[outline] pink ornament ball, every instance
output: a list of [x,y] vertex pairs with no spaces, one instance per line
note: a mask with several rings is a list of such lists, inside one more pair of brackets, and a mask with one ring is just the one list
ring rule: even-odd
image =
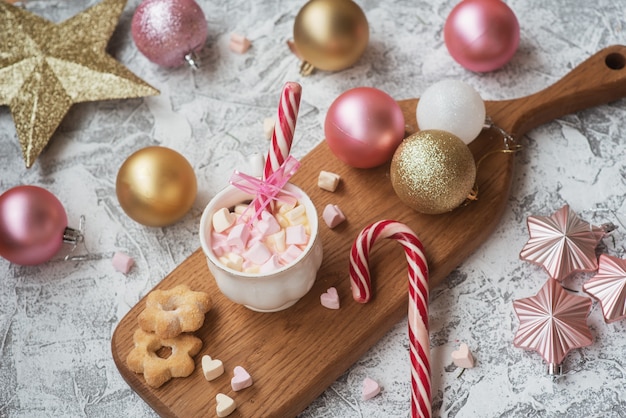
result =
[[36,265],[48,261],[57,253],[62,245],[64,233],[67,226],[67,215],[61,203],[53,194],[42,188],[35,186],[17,186],[0,195],[0,255],[13,263],[21,265]]
[[451,56],[462,66],[472,71],[479,72],[488,72],[501,68],[513,57],[518,47],[520,38],[520,29],[518,21],[513,11],[502,0],[463,0],[451,11],[444,25],[444,41]]
[[386,93],[375,88],[367,87],[359,87],[347,91],[340,95],[331,105],[327,113],[324,126],[326,141],[330,149],[341,161],[355,168],[372,168],[383,164],[391,159],[396,149],[403,140],[405,132],[405,120],[401,109],[394,99]]
[[205,44],[208,34],[208,28],[205,16],[199,5],[193,0],[144,0],[137,8],[133,16],[131,27],[132,37],[139,51],[151,61],[165,67],[178,67],[189,61],[187,57],[201,49]]

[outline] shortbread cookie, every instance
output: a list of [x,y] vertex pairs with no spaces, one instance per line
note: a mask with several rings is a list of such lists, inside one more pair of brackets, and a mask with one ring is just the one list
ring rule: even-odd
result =
[[[136,373],[142,373],[148,385],[156,389],[174,377],[187,377],[192,373],[195,367],[195,363],[192,357],[199,353],[203,342],[198,338],[189,334],[181,334],[174,338],[168,339],[161,339],[153,333],[147,332],[141,329],[136,329],[133,338],[135,346],[127,357],[127,364],[130,370]],[[158,351],[164,347],[171,348],[171,354],[166,358],[159,356]]]
[[207,293],[192,291],[187,285],[179,285],[169,290],[153,290],[146,299],[146,308],[138,316],[138,324],[144,331],[153,332],[159,337],[165,339],[172,338],[184,332],[192,332],[197,330],[204,324],[205,314],[211,309],[211,299]]

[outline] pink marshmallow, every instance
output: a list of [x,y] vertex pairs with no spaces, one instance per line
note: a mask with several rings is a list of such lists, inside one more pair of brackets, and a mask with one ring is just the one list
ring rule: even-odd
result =
[[282,266],[279,261],[279,257],[276,255],[272,255],[260,268],[260,273],[264,274],[273,272],[281,268]]
[[255,264],[259,265],[263,265],[267,261],[269,260],[272,255],[271,251],[261,242],[257,242],[249,248],[250,249],[244,252],[243,255],[245,259],[250,261]]
[[257,229],[264,235],[270,235],[280,231],[281,227],[275,217],[267,211],[263,211],[261,214],[261,220],[258,221],[256,225]]
[[113,257],[112,260],[113,267],[118,271],[127,274],[130,270],[134,263],[134,259],[124,253],[120,252],[116,252]]
[[341,210],[337,205],[328,204],[323,211],[322,218],[329,228],[334,228],[345,220],[345,216]]
[[305,245],[308,241],[308,236],[305,229],[303,225],[293,225],[295,226],[290,226],[286,228],[286,237],[285,241],[287,245]]
[[300,255],[303,251],[301,249],[294,245],[290,245],[285,252],[283,252],[280,256],[280,261],[286,265],[290,264],[291,263],[300,256]]
[[230,251],[230,247],[227,243],[227,237],[225,234],[221,234],[213,231],[211,233],[211,246],[214,253],[217,257],[223,256],[226,252]]
[[227,244],[240,250],[245,250],[250,235],[250,231],[248,227],[244,224],[236,224],[230,231],[226,240]]
[[246,52],[250,47],[251,43],[245,36],[233,33],[230,38],[229,47],[232,51],[238,53],[242,54]]

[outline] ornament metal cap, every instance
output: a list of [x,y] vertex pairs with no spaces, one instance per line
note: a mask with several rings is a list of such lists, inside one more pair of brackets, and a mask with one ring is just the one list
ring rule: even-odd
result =
[[563,375],[563,369],[561,364],[551,363],[549,363],[547,369],[547,374],[552,377],[555,378]]

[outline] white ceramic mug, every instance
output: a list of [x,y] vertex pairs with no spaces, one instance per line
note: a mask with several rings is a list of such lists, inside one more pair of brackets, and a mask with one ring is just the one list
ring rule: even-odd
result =
[[321,240],[318,235],[318,216],[314,204],[305,192],[291,183],[287,183],[283,189],[298,196],[298,201],[305,206],[310,228],[310,236],[307,246],[297,259],[290,264],[272,272],[255,274],[242,272],[230,268],[221,263],[213,252],[211,242],[212,219],[214,212],[224,207],[231,208],[240,203],[252,200],[253,196],[231,185],[220,192],[211,200],[204,210],[201,219],[199,232],[201,245],[207,259],[208,268],[214,277],[219,289],[227,298],[236,303],[241,304],[252,310],[263,312],[274,312],[286,309],[294,304],[312,288],[322,262],[323,254]]

